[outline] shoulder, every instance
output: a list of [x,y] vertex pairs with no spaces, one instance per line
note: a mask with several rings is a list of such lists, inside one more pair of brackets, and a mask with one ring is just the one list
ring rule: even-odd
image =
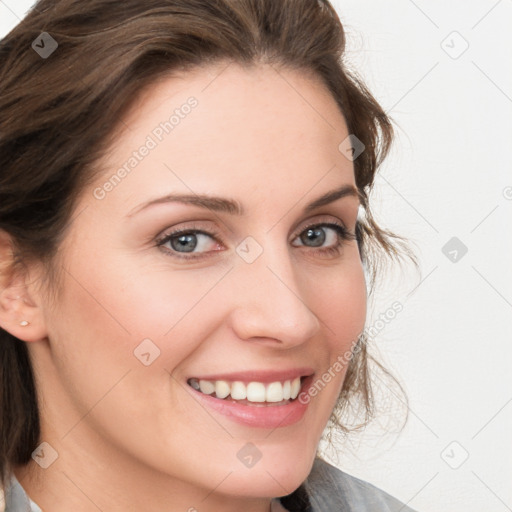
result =
[[326,512],[336,510],[341,510],[349,512],[361,512],[365,511],[380,512],[416,512],[400,501],[373,485],[348,474],[323,460],[317,457],[310,473],[304,484],[311,506],[311,512]]

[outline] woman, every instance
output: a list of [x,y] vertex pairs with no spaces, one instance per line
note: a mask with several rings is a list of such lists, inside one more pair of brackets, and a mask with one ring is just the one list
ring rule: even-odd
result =
[[317,456],[318,446],[327,423],[348,433],[347,412],[362,403],[365,423],[372,413],[366,332],[367,281],[373,285],[382,256],[400,257],[401,239],[375,224],[367,200],[378,166],[393,139],[390,122],[370,93],[343,65],[344,30],[328,1],[295,0],[139,1],[88,0],[80,2],[41,0],[1,43],[0,95],[1,361],[1,468],[8,510],[81,510],[250,511],[411,510],[388,494],[335,468]]

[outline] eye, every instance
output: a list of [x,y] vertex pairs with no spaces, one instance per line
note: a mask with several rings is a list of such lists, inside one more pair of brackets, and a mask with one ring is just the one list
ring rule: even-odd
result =
[[[172,231],[156,240],[156,245],[173,258],[189,260],[197,260],[206,257],[208,253],[220,251],[223,243],[218,232],[204,231],[194,227]],[[307,226],[296,239],[300,240],[302,246],[313,249],[316,253],[335,254],[340,254],[344,242],[357,239],[355,234],[351,233],[340,223],[317,223]],[[208,252],[208,245],[212,248]],[[327,243],[327,247],[322,247]]]
[[[157,241],[157,246],[165,248],[167,253],[173,257],[184,259],[198,259],[198,256],[186,256],[186,254],[196,254],[196,252],[203,254],[211,251],[207,251],[208,245],[215,246],[216,244],[208,240],[218,241],[218,233],[214,232],[212,233],[192,228],[173,231]],[[213,249],[214,252],[220,249]],[[194,252],[197,248],[199,250]]]
[[[327,247],[323,247],[316,252],[324,253],[330,255],[335,255],[340,253],[344,243],[351,240],[358,240],[355,234],[349,232],[345,226],[337,222],[335,223],[318,223],[307,226],[298,238],[299,238],[302,244],[310,247],[309,242],[313,242],[313,247],[322,247],[327,240]],[[331,232],[330,236],[326,235],[326,230]]]

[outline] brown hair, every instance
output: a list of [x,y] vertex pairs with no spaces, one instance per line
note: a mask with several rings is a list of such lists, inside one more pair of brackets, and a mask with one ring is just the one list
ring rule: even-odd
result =
[[[249,66],[262,63],[308,72],[320,78],[332,94],[345,118],[348,128],[364,145],[365,149],[354,161],[355,178],[364,212],[357,225],[357,239],[371,294],[385,256],[398,261],[406,253],[414,260],[403,238],[379,227],[372,216],[368,201],[377,169],[389,149],[393,136],[391,121],[356,74],[348,70],[343,58],[345,43],[344,30],[336,12],[327,0],[101,0],[39,0],[25,17],[0,43],[0,228],[12,237],[13,264],[0,266],[7,276],[31,260],[45,264],[48,289],[58,289],[57,251],[71,221],[74,206],[81,191],[99,174],[94,166],[104,154],[121,119],[146,87],[176,70],[181,71],[223,61]],[[38,405],[35,383],[26,344],[0,328],[0,474],[3,484],[11,465],[27,464],[40,440]],[[354,403],[363,404],[365,423],[372,417],[373,404],[366,333],[362,333],[350,364],[332,421],[343,431],[349,431],[340,416]],[[42,58],[31,44],[45,31],[59,44],[54,53]]]

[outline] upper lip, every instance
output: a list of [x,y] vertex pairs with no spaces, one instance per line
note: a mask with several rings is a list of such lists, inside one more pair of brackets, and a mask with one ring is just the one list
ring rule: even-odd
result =
[[301,367],[303,368],[298,368],[274,370],[249,370],[223,374],[201,375],[196,375],[189,377],[199,380],[215,381],[217,380],[251,382],[256,382],[269,383],[278,381],[283,382],[287,380],[292,380],[298,377],[303,377],[312,375],[315,371],[309,367]]

